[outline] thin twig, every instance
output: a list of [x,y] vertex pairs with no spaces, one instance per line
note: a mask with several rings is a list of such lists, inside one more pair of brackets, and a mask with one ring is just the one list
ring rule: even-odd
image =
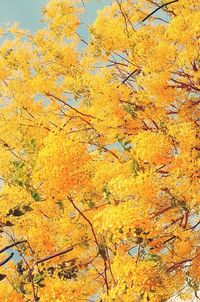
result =
[[52,94],[48,93],[45,95],[52,97],[62,103],[66,106],[67,106],[74,111],[79,114],[83,116],[91,118],[95,118],[94,116],[87,114],[85,114],[81,112],[72,106],[56,96]]
[[[96,235],[94,229],[94,228],[91,222],[86,216],[76,205],[73,200],[70,196],[67,196],[68,199],[73,206],[77,211],[84,219],[89,225],[91,229],[93,236],[94,236],[94,240],[99,250],[100,250],[100,246]],[[109,289],[107,274],[107,268],[106,255],[105,257],[101,254],[104,264],[104,276],[103,276],[106,286],[107,294]]]
[[136,69],[128,75],[125,79],[126,80],[123,80],[121,84],[125,84],[126,81],[133,75],[138,71],[140,70],[138,69]]
[[83,213],[75,204],[73,200],[69,195],[68,197],[67,197],[70,202],[73,206],[84,219],[85,220],[87,221],[90,226],[91,230],[95,240],[95,242],[99,248],[99,245],[94,229],[92,224],[88,218]]

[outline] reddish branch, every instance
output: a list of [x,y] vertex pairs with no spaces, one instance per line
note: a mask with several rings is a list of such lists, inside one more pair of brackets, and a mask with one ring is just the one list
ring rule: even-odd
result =
[[106,253],[108,261],[110,273],[115,284],[116,284],[116,281],[112,271],[110,258],[109,255],[108,247],[106,245]]
[[193,69],[195,72],[199,70],[198,69],[196,65],[195,60],[193,64],[192,62],[192,65]]
[[185,262],[190,262],[193,260],[191,259],[188,259],[184,260],[180,262],[178,262],[176,263],[167,270],[170,272],[182,266],[182,264],[187,263]]
[[117,0],[118,5],[120,10],[125,22],[126,31],[128,38],[129,36],[128,28],[127,21],[127,17],[124,11],[123,11],[121,3]]
[[[89,225],[91,229],[92,233],[94,237],[94,240],[99,250],[100,250],[100,245],[99,245],[97,237],[95,233],[94,228],[91,222],[86,216],[76,205],[73,200],[70,196],[67,196],[68,199],[73,206],[77,211],[84,219]],[[106,256],[103,256],[101,252],[101,254],[104,264],[104,276],[103,276],[106,286],[107,294],[109,289],[109,288],[107,276],[107,260]]]
[[192,84],[183,83],[183,82],[176,80],[172,78],[171,81],[172,81],[177,84],[179,85],[175,86],[171,86],[171,87],[184,88],[188,90],[191,90],[200,91],[200,89],[194,85]]
[[137,255],[136,264],[137,266],[140,256],[140,246],[141,248],[140,244],[140,242],[138,246],[138,251]]
[[174,263],[174,265],[169,268],[168,271],[172,271],[177,268],[183,266],[181,265],[187,262],[191,262],[200,255],[200,253],[197,253],[194,257],[189,259],[185,259],[180,262]]
[[185,216],[185,221],[183,225],[184,230],[185,229],[187,225],[189,216],[189,211],[186,211]]
[[107,271],[108,267],[107,269],[107,262],[105,257],[102,257],[104,262],[104,279],[105,281],[107,294],[108,294],[109,288],[108,282]]
[[176,238],[175,234],[174,236],[171,237],[163,242],[163,244],[164,244]]
[[72,106],[56,96],[53,95],[49,93],[48,93],[45,95],[52,97],[62,103],[66,106],[68,107],[77,113],[83,116],[91,118],[95,118],[94,116],[87,114],[85,114],[81,112]]
[[153,218],[154,218],[169,210],[171,209],[171,205],[168,206],[154,213],[151,214],[153,214]]
[[163,229],[166,229],[180,221],[180,227],[182,224],[182,222],[184,218],[184,215],[182,215],[182,216],[172,220],[172,222]]
[[178,114],[180,112],[178,111],[171,111],[166,113],[169,115]]
[[90,221],[85,215],[75,204],[73,200],[69,195],[68,197],[67,197],[70,202],[73,206],[83,218],[87,221],[90,226],[91,230],[95,240],[95,242],[99,248],[99,244],[94,230],[92,223]]
[[180,222],[180,225],[181,227],[184,219],[184,215],[183,215]]
[[[47,261],[51,259],[67,253],[74,249],[74,247],[78,246],[79,245],[83,244],[89,241],[91,241],[91,239],[87,239],[89,240],[85,240],[81,242],[75,244],[68,248],[64,250],[51,255],[45,257],[36,261],[34,265],[34,266],[40,263]],[[68,261],[66,262],[69,262],[75,259],[78,259],[76,258],[72,259],[71,259]]]
[[120,158],[111,150],[106,148],[105,146],[102,146],[98,148],[101,149],[102,149],[106,152],[111,154],[117,159],[120,161]]
[[120,4],[119,1],[117,1],[121,12],[124,18],[126,24],[127,32],[128,34],[128,28],[126,20],[126,18],[132,28],[133,31],[135,31],[134,27],[131,21],[127,12],[123,12],[122,7],[123,0],[122,0]]
[[51,259],[65,254],[71,251],[72,249],[73,251],[73,247],[70,247],[66,249],[57,253],[50,255],[41,259],[37,261],[36,261],[34,265],[36,265],[43,262],[47,261]]
[[125,57],[124,57],[121,55],[115,52],[113,52],[114,54],[124,60],[130,64],[135,66],[139,68],[139,66],[130,61]]

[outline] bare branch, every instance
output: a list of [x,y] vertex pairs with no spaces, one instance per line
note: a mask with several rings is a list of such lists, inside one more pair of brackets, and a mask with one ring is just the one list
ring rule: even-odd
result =
[[69,247],[71,248],[68,248],[64,250],[59,252],[43,258],[37,261],[36,261],[34,265],[36,265],[40,263],[44,262],[56,257],[60,256],[69,252],[74,249],[72,248],[74,247]]
[[[128,75],[125,79],[126,80],[123,80],[121,84],[125,84],[125,82],[133,75],[138,73],[136,72],[140,72],[140,70],[138,69],[136,69]],[[119,86],[118,85],[118,87],[119,87]]]
[[178,2],[178,0],[173,0],[173,1],[166,3],[162,5],[157,8],[144,18],[141,22],[144,22],[145,21],[151,16],[159,10],[164,7],[173,3]]
[[68,200],[70,201],[73,206],[84,219],[85,220],[87,221],[90,226],[92,232],[95,240],[95,242],[97,245],[98,247],[99,245],[94,229],[92,224],[88,218],[83,213],[75,204],[72,198],[68,196]]
[[[94,229],[94,228],[91,222],[86,216],[75,204],[73,200],[70,196],[67,196],[68,200],[70,201],[73,206],[84,219],[89,225],[91,229],[93,236],[94,236],[94,240],[99,250],[100,250],[100,246],[96,235]],[[107,258],[105,254],[105,256],[100,253],[100,254],[102,257],[104,264],[104,276],[103,276],[105,283],[107,292],[108,294],[109,287],[108,283],[107,270],[108,269],[107,264]]]
[[0,252],[1,253],[7,250],[8,249],[23,243],[26,243],[28,241],[26,240],[20,240],[22,241],[18,241],[11,244],[1,249]]
[[77,113],[81,115],[86,117],[95,118],[94,116],[87,114],[85,114],[81,112],[72,106],[56,96],[52,94],[49,93],[45,95],[52,97],[58,101],[62,103],[66,106],[68,107]]
[[6,259],[1,262],[0,261],[0,266],[3,266],[5,264],[13,257],[14,253],[11,253]]

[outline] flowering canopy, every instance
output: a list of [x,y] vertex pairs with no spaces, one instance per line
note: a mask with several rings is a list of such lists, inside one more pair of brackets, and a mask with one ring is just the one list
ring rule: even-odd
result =
[[[0,299],[6,302],[38,301],[45,302],[83,301],[128,302],[163,302],[176,295],[187,298],[191,293],[197,293],[200,282],[199,213],[199,145],[198,134],[199,120],[200,62],[199,58],[200,16],[199,2],[194,0],[164,1],[139,0],[113,0],[110,6],[105,6],[89,29],[88,42],[79,33],[83,1],[50,0],[43,12],[44,28],[32,34],[15,26],[1,31],[1,35],[10,34],[0,47],[0,174],[2,182],[0,196]],[[17,250],[17,259],[11,260]]]

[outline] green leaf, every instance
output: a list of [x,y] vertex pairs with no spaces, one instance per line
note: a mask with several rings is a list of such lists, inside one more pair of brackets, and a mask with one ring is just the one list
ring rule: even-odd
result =
[[171,204],[172,208],[173,208],[177,206],[177,201],[178,203],[177,199],[173,197],[171,200]]
[[102,192],[105,193],[107,198],[109,198],[110,194],[111,196],[111,191],[110,193],[105,185],[102,189]]
[[57,200],[59,201],[55,202],[59,207],[62,212],[64,212],[64,205],[62,201],[61,200]]
[[137,177],[139,170],[139,165],[137,161],[135,160],[133,160],[131,165],[131,169],[135,177],[136,175]]
[[25,284],[26,283],[22,282],[19,284],[19,290],[22,294],[26,294],[25,288]]
[[24,162],[22,161],[14,161],[13,163],[16,168],[18,169],[22,169],[24,166]]
[[35,139],[31,139],[30,144],[34,149],[36,146],[36,140]]
[[40,274],[36,274],[33,279],[34,284],[35,283],[39,283],[44,280],[44,275],[39,273]]
[[24,270],[23,267],[23,262],[21,261],[17,263],[17,271],[19,275],[22,275]]
[[39,194],[35,191],[31,191],[31,195],[34,200],[37,201],[37,202],[41,200],[41,198]]
[[131,140],[124,142],[124,146],[126,146],[130,144],[131,142]]
[[17,179],[14,181],[21,187],[25,186],[23,185],[25,184],[21,181]]
[[160,256],[155,254],[149,254],[151,253],[147,254],[146,260],[153,261],[160,261],[161,257]]
[[89,208],[94,208],[95,206],[95,201],[94,203],[91,199],[89,202],[88,200],[88,204]]

